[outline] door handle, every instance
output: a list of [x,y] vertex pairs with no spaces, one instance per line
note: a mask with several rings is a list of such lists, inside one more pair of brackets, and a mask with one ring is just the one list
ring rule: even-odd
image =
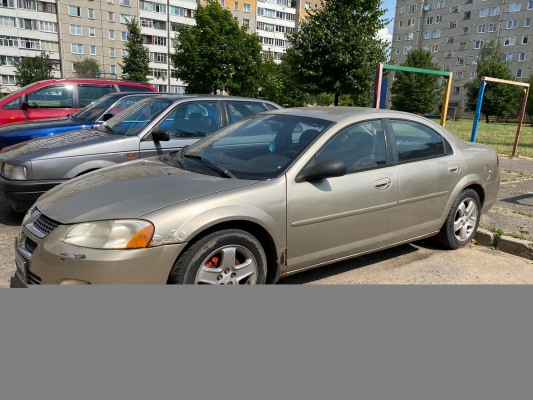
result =
[[388,178],[385,178],[377,180],[374,183],[374,187],[379,190],[381,190],[388,189],[391,185],[391,180]]
[[460,169],[459,165],[455,164],[448,167],[449,171],[449,172],[453,174],[457,174],[460,170]]

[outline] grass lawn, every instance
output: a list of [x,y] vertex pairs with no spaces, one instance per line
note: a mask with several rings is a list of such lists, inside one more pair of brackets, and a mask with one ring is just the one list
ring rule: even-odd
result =
[[[516,123],[498,123],[486,124],[483,117],[480,121],[477,135],[476,142],[493,146],[499,154],[511,155],[517,127]],[[526,122],[522,126],[516,156],[522,156],[533,157],[533,128],[526,118]],[[454,121],[450,120],[446,122],[446,128],[461,138],[466,141],[470,141],[472,130],[473,120],[466,120]]]

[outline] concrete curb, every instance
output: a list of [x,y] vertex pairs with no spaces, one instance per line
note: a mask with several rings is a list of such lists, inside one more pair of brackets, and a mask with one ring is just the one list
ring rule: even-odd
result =
[[499,236],[490,231],[483,229],[478,229],[474,238],[476,243],[483,246],[495,248],[500,251],[528,259],[533,261],[533,244],[532,242],[504,235]]

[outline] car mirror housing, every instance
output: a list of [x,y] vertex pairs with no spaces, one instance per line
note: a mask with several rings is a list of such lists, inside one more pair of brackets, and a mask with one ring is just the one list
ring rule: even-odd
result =
[[345,162],[335,159],[326,159],[314,164],[310,165],[306,167],[300,172],[296,178],[296,182],[302,182],[307,181],[309,182],[334,177],[344,176],[347,172],[347,168]]
[[28,102],[24,101],[25,102],[22,102],[21,106],[21,110],[25,111],[29,109],[30,107]]
[[157,142],[164,141],[169,141],[170,139],[169,133],[167,131],[161,130],[155,130],[157,131],[153,131],[152,134],[153,141]]

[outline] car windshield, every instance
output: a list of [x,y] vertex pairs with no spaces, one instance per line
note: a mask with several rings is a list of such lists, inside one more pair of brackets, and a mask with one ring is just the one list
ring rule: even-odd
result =
[[106,131],[113,134],[125,136],[132,136],[136,135],[146,127],[151,122],[156,119],[159,115],[170,107],[172,103],[172,100],[157,98],[159,97],[150,97],[140,101],[119,114],[110,119],[98,128],[100,130]]
[[332,125],[332,121],[295,115],[275,114],[257,114],[228,126],[188,147],[185,151],[171,154],[171,158],[180,158],[185,162],[189,159],[206,161],[233,176],[240,179],[271,179],[282,175],[292,163],[319,135]]
[[81,110],[71,116],[71,117],[84,123],[88,123],[96,121],[107,109],[117,101],[118,96],[114,95],[104,96],[97,100],[93,102]]

